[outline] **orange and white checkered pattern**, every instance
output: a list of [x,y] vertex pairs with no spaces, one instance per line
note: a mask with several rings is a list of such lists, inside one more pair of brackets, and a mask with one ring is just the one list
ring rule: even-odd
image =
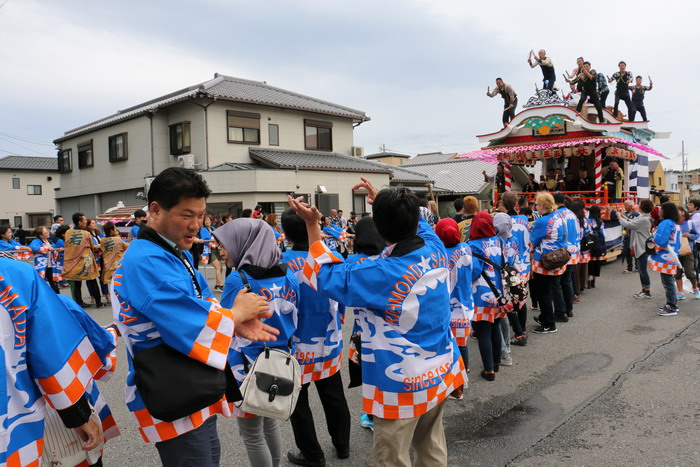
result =
[[107,331],[110,335],[115,346],[115,348],[107,355],[104,363],[102,367],[95,375],[95,379],[102,382],[108,382],[113,375],[116,368],[117,357],[116,350],[117,341],[118,337],[116,331],[112,328],[108,328]]
[[387,419],[406,419],[419,417],[438,405],[444,400],[457,388],[463,386],[467,378],[462,358],[458,358],[452,366],[451,371],[445,374],[443,379],[440,383],[426,389],[414,392],[403,392],[397,393],[379,390],[377,387],[363,383],[363,412]]
[[591,256],[590,259],[590,261],[606,261],[607,259],[607,258],[604,254],[603,256],[595,257]]
[[586,252],[581,252],[579,260],[579,264],[584,264],[589,262],[590,260],[590,251],[584,251]]
[[226,417],[231,417],[232,413],[232,404],[229,404],[224,396],[221,401],[190,415],[171,422],[165,422],[153,417],[145,408],[132,413],[136,419],[141,434],[146,443],[165,441],[193,430],[202,425],[207,419],[216,414],[220,414]]
[[541,262],[533,259],[532,264],[532,273],[536,273],[538,274],[552,276],[556,276],[560,275],[564,273],[566,269],[566,265],[554,270],[549,270],[544,267]]
[[221,307],[218,302],[212,301],[205,326],[200,332],[193,345],[188,355],[189,357],[204,363],[210,366],[223,370],[226,365],[228,352],[232,341],[234,330],[234,322],[232,310]]
[[571,250],[569,250],[571,256],[569,262],[568,261],[567,265],[575,265],[579,263],[580,261],[580,253],[578,252],[573,252],[573,254]]
[[675,275],[677,270],[677,264],[668,264],[654,260],[650,259],[648,264],[650,269],[659,273],[664,274]]
[[76,348],[62,368],[54,376],[35,380],[45,394],[46,398],[51,406],[58,410],[66,409],[76,403],[80,397],[84,394],[89,383],[102,366],[101,360],[86,336]]
[[342,262],[342,260],[333,255],[330,249],[321,241],[317,241],[310,247],[308,256],[302,270],[303,277],[303,281],[317,291],[317,275],[322,264],[327,264],[339,262]]
[[506,315],[500,311],[498,306],[488,307],[474,306],[474,315],[471,321],[488,321],[492,323],[495,321],[493,320]]
[[357,365],[359,363],[358,354],[357,350],[356,350],[354,342],[351,339],[348,351],[348,360],[353,362]]
[[43,438],[42,438],[24,446],[18,450],[7,454],[9,454],[6,459],[6,467],[39,467],[43,449]]
[[458,346],[466,346],[469,334],[471,330],[471,326],[465,328],[463,327],[458,328],[452,327],[451,329],[453,336],[454,336]]
[[341,367],[342,357],[342,352],[340,352],[338,356],[332,359],[324,361],[309,364],[301,365],[302,379],[300,384],[305,384],[310,382],[324,379],[334,375]]

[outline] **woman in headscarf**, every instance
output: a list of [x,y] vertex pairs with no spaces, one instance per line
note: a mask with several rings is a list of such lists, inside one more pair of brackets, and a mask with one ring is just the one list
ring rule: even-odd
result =
[[503,261],[503,254],[500,240],[497,236],[491,215],[486,211],[480,211],[474,218],[471,224],[470,235],[468,244],[472,251],[473,260],[472,277],[472,286],[474,305],[473,327],[475,331],[484,369],[481,373],[482,377],[489,381],[495,381],[495,372],[499,370],[501,353],[501,343],[500,320],[507,314],[499,308],[499,298],[503,292],[502,281],[500,271],[492,265],[501,265]]
[[458,346],[466,369],[469,365],[467,339],[471,329],[471,322],[474,312],[474,306],[472,292],[472,252],[468,245],[460,242],[460,235],[458,225],[453,218],[443,218],[437,223],[435,231],[445,246],[450,274],[449,288],[450,292],[450,327]]
[[[229,362],[235,377],[240,385],[246,376],[245,370],[252,365],[265,347],[278,348],[293,354],[292,337],[297,325],[297,310],[299,291],[299,284],[294,274],[284,263],[280,263],[281,253],[276,244],[274,233],[263,220],[249,218],[238,218],[227,223],[212,232],[214,237],[220,245],[220,254],[227,266],[236,270],[226,278],[221,304],[224,308],[232,308],[236,295],[245,289],[267,298],[272,316],[263,320],[267,324],[281,331],[276,341],[265,343],[238,338],[234,340],[234,347],[229,353]],[[241,436],[244,440],[251,466],[279,466],[282,454],[281,431],[277,420],[250,414],[234,408]]]
[[[384,239],[379,235],[372,217],[365,217],[355,224],[355,254],[347,256],[346,262],[362,263],[366,261],[375,261],[386,246]],[[361,347],[363,329],[367,336],[372,334],[366,319],[366,313],[373,313],[365,308],[354,307],[348,302],[346,310],[353,310],[354,321],[348,353],[350,381],[349,388],[362,385],[361,372]],[[360,419],[360,426],[374,430],[373,416],[362,412]]]

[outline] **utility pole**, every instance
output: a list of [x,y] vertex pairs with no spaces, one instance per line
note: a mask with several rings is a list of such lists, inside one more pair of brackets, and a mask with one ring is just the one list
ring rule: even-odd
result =
[[685,176],[687,168],[686,155],[684,151],[684,140],[682,140],[681,163],[681,205],[684,206],[686,205],[686,193]]

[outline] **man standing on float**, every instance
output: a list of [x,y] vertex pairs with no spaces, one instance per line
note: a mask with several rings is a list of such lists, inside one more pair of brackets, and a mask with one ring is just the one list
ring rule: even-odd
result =
[[515,109],[517,106],[517,95],[509,84],[505,83],[500,77],[496,79],[497,86],[492,92],[488,86],[487,89],[487,96],[494,97],[499,93],[504,100],[504,107],[502,120],[504,127],[515,117]]
[[531,50],[528,62],[531,68],[534,68],[539,65],[543,75],[543,89],[546,89],[551,92],[553,91],[554,85],[556,79],[555,70],[551,58],[547,56],[545,49],[540,49],[536,57],[533,50]]

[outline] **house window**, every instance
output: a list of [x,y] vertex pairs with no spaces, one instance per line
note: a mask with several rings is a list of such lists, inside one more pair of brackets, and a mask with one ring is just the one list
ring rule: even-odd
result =
[[92,140],[87,141],[78,145],[79,169],[93,167],[94,163],[93,156],[93,147]]
[[260,144],[260,114],[254,113],[235,111],[228,110],[227,113],[228,143],[251,144]]
[[170,155],[176,155],[187,154],[191,152],[191,145],[190,122],[181,122],[169,126],[170,136]]
[[27,214],[30,228],[35,228],[41,226],[51,226],[51,213],[42,214],[44,213],[40,213],[38,214]]
[[116,162],[123,161],[128,159],[127,133],[123,133],[109,137],[108,141],[109,145],[109,162]]
[[58,162],[58,168],[60,173],[68,173],[72,171],[72,149],[68,149],[59,151]]
[[305,120],[305,148],[309,150],[313,150],[332,151],[332,123],[312,120]]
[[40,185],[27,185],[27,194],[30,195],[41,195],[42,193],[42,186]]
[[269,145],[272,146],[279,146],[279,125],[275,124],[269,124],[268,126],[269,138]]
[[662,183],[662,181],[661,177],[658,177],[658,183],[660,187]]
[[20,179],[16,177],[15,177],[13,178],[12,179],[12,188],[15,189],[20,189]]
[[22,216],[14,216],[14,225],[16,228],[20,226],[22,223]]

